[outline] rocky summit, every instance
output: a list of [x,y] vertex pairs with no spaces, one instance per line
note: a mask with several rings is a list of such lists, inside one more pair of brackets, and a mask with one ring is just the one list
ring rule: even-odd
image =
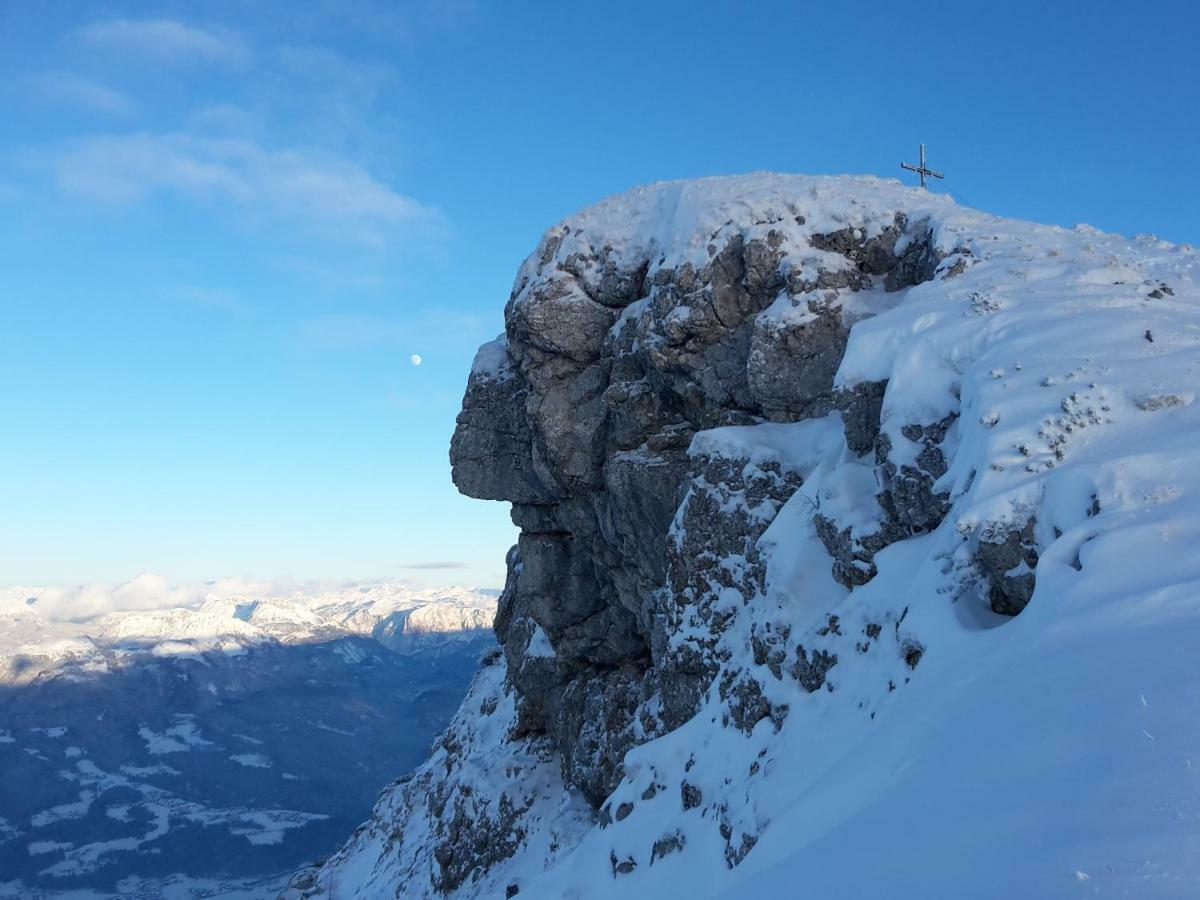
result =
[[287,897],[427,897],[792,896],[798,884],[825,896],[1069,896],[1083,884],[1133,896],[1185,896],[1200,874],[1199,666],[1193,651],[1200,634],[1200,412],[1200,298],[1198,257],[1189,246],[1000,219],[886,179],[760,174],[657,184],[602,201],[552,227],[520,269],[505,311],[505,334],[478,351],[451,446],[454,482],[467,496],[509,502],[520,533],[494,626],[499,642],[426,764],[383,793],[372,817],[332,858],[293,877]]

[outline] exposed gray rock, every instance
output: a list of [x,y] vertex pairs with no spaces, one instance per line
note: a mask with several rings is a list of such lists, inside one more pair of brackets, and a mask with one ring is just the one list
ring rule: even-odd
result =
[[1178,394],[1144,394],[1134,398],[1134,404],[1141,411],[1156,411],[1186,406],[1189,401],[1184,397]]
[[822,514],[818,513],[812,517],[816,533],[833,559],[832,575],[839,583],[851,588],[867,583],[877,574],[874,562],[875,555],[885,547],[908,536],[905,530],[889,520],[881,521],[878,530],[870,534],[855,536],[850,526],[839,528],[838,523]]
[[916,446],[900,458],[913,461],[895,462],[891,437],[879,430],[878,417],[886,385],[882,381],[859,384],[852,390],[839,392],[837,400],[846,428],[848,446],[856,452],[865,452],[873,434],[877,475],[882,487],[874,497],[879,507],[875,529],[867,533],[863,528],[853,528],[818,510],[813,517],[815,531],[834,561],[833,576],[839,583],[851,588],[867,583],[877,574],[873,558],[881,550],[895,542],[936,528],[949,510],[949,493],[934,490],[934,484],[948,470],[941,444],[958,414],[951,414],[938,422],[926,425],[905,425],[900,430],[900,439]]
[[[692,458],[693,472],[688,491],[675,518],[668,547],[669,568],[667,586],[654,594],[650,615],[651,645],[662,698],[662,722],[668,730],[678,726],[694,714],[720,663],[713,651],[733,614],[724,601],[730,592],[749,603],[764,591],[765,567],[756,543],[780,509],[803,482],[800,474],[775,465],[751,466],[746,459],[699,455]],[[738,717],[743,723],[754,719],[762,709],[742,687]]]
[[995,612],[1007,615],[1016,615],[1026,607],[1034,592],[1036,577],[1035,571],[1039,557],[1034,538],[1035,521],[1031,517],[1022,528],[989,532],[980,537],[975,559],[987,579],[989,603]]
[[898,256],[894,265],[889,268],[885,282],[885,290],[896,291],[928,281],[933,278],[942,259],[934,244],[932,232],[927,224],[919,223],[903,251]]
[[639,742],[636,715],[640,703],[648,698],[650,683],[644,680],[645,666],[630,664],[612,672],[588,672],[569,681],[560,699],[561,707],[554,718],[552,735],[561,749],[564,780],[580,789],[593,807],[599,807],[624,775],[623,760],[625,753]]
[[686,837],[682,832],[677,831],[656,841],[653,846],[651,856],[651,866],[655,860],[668,856],[673,853],[681,851],[686,845]]
[[685,781],[681,785],[681,796],[682,808],[686,811],[699,806],[702,802],[702,793],[699,788]]
[[[934,245],[932,232],[927,223],[921,222],[911,226],[904,213],[897,213],[893,224],[885,228],[876,236],[865,240],[859,229],[847,228],[831,233],[813,235],[809,240],[815,248],[842,255],[851,260],[864,276],[885,276],[884,285],[887,291],[900,290],[932,279],[941,259]],[[850,284],[856,290],[871,284],[868,280]],[[897,254],[897,246],[903,240],[904,245]]]
[[637,866],[637,861],[630,856],[620,860],[614,854],[610,854],[610,860],[614,876],[629,874],[635,870]]
[[845,430],[846,443],[850,450],[859,455],[874,449],[879,435],[882,405],[887,385],[886,381],[868,381],[858,383],[851,388],[838,391],[835,400],[835,405],[841,414]]
[[937,527],[945,516],[949,508],[949,493],[934,490],[934,483],[947,471],[947,462],[941,448],[945,434],[958,416],[954,413],[937,422],[924,425],[905,425],[900,430],[903,438],[917,445],[915,464],[904,463],[897,465],[892,458],[892,440],[885,434],[880,434],[876,443],[876,455],[885,477],[885,489],[881,496],[881,501],[891,520],[904,527],[911,534],[923,533]]
[[829,408],[835,375],[844,353],[849,333],[840,308],[840,299],[837,291],[824,291],[788,299],[793,306],[806,308],[809,315],[798,319],[760,316],[756,319],[751,334],[747,368],[747,375],[752,396],[765,417],[780,421],[789,421],[818,414]]
[[472,373],[451,444],[452,475],[455,483],[464,494],[482,499],[505,499],[517,503],[550,502],[553,497],[534,472],[530,432],[525,411],[527,388],[509,369],[499,377],[486,373]]
[[825,685],[827,673],[838,663],[838,655],[822,650],[815,650],[809,651],[800,645],[797,649],[797,658],[793,668],[793,675],[807,691],[813,692]]

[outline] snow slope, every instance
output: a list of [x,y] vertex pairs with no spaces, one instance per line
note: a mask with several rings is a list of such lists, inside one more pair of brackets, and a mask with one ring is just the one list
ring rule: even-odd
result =
[[[431,758],[412,779],[384,793],[373,817],[328,863],[293,880],[293,896],[518,896],[579,898],[796,896],[933,898],[1200,897],[1200,603],[1200,257],[1186,245],[1000,219],[879,179],[756,175],[655,185],[601,202],[554,228],[519,273],[510,313],[568,261],[587,290],[639,270],[649,295],[626,306],[615,329],[657,303],[655,273],[705,264],[730,239],[774,241],[786,251],[782,265],[844,273],[856,260],[817,245],[843,229],[852,254],[905,214],[906,226],[892,252],[925,238],[937,255],[931,276],[891,292],[874,285],[786,295],[757,313],[762,328],[815,321],[820,301],[839,311],[850,332],[832,388],[846,392],[886,381],[870,446],[852,438],[850,407],[823,408],[810,418],[698,430],[690,440],[690,461],[731,460],[735,479],[798,472],[803,483],[781,502],[761,503],[735,482],[707,486],[695,467],[667,540],[686,547],[689,505],[709,490],[714,517],[765,525],[752,546],[766,570],[760,589],[743,576],[756,562],[732,553],[719,562],[730,582],[709,602],[678,594],[671,645],[701,646],[718,662],[713,682],[690,721],[665,733],[650,725],[625,757],[619,785],[597,811],[585,802],[551,736],[522,733],[511,658],[493,657]],[[652,723],[665,701],[654,687],[665,657],[656,648],[637,718]],[[752,682],[769,711],[743,729],[734,685]],[[678,305],[639,337],[644,348],[679,321],[701,313]],[[471,378],[515,377],[492,343]],[[459,836],[482,822],[495,832],[487,848],[468,852]],[[549,642],[539,629],[520,663],[546,658]],[[587,305],[560,291],[556,302]]]

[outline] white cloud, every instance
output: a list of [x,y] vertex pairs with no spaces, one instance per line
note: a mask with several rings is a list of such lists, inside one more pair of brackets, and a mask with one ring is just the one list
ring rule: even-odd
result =
[[244,40],[235,33],[223,28],[202,28],[167,19],[145,20],[116,19],[94,23],[79,30],[78,35],[85,43],[100,48],[139,55],[159,62],[202,62],[240,65],[249,59],[250,52]]
[[6,203],[16,201],[20,199],[24,196],[24,189],[16,183],[0,178],[0,203]]
[[413,329],[410,323],[377,316],[348,314],[332,314],[314,317],[300,322],[298,328],[299,339],[303,344],[324,349],[361,349],[369,347],[392,346],[402,345],[412,340]]
[[134,109],[135,104],[128,95],[99,83],[68,72],[50,72],[35,77],[34,83],[39,93],[43,98],[80,107],[96,112],[115,115],[126,115]]
[[234,209],[249,221],[272,226],[285,225],[299,232],[383,247],[399,239],[434,236],[445,228],[445,220],[439,211],[400,193],[355,164],[331,156],[316,156],[293,150],[274,150],[247,138],[199,136],[185,133],[141,133],[87,137],[72,144],[53,161],[56,180],[63,191],[89,200],[113,204],[132,204],[159,194],[170,194]]
[[325,350],[362,350],[381,347],[420,346],[424,348],[469,347],[473,351],[482,336],[494,330],[494,324],[473,315],[453,312],[438,308],[414,308],[410,304],[401,318],[349,313],[326,314],[311,317],[298,322],[297,336],[302,345]]
[[247,305],[236,292],[223,288],[189,284],[180,284],[168,289],[166,293],[171,298],[195,306],[232,311],[239,311],[247,309]]
[[260,123],[252,113],[237,105],[225,103],[205,105],[189,115],[187,120],[190,127],[200,131],[215,132],[222,134],[248,134],[260,131]]
[[148,610],[198,606],[211,597],[258,596],[290,596],[297,593],[314,593],[346,587],[346,582],[298,582],[291,578],[257,579],[243,577],[222,579],[210,582],[173,586],[165,576],[153,573],[143,573],[130,580],[116,585],[94,584],[65,587],[28,587],[0,588],[0,611],[30,607],[28,599],[37,598],[32,606],[42,618],[51,621],[86,621],[110,612]]

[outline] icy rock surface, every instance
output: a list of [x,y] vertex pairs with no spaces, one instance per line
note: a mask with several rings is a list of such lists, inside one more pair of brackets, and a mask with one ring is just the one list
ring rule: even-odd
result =
[[[787,895],[797,882],[836,885],[836,872],[852,867],[865,895],[998,896],[1062,896],[1084,877],[1144,896],[1184,896],[1197,885],[1197,777],[1182,749],[1200,738],[1195,691],[1200,669],[1183,653],[1153,653],[1157,633],[1196,638],[1200,476],[1195,399],[1200,341],[1196,256],[1188,246],[998,219],[889,180],[760,175],[657,184],[602,201],[553,227],[518,272],[501,337],[479,351],[450,450],[456,485],[469,496],[510,501],[520,533],[494,627],[503,648],[482,671],[458,718],[413,780],[386,791],[372,819],[327,863],[295,877],[289,896],[710,896],[754,884],[753,896]],[[1175,738],[1147,777],[1114,779],[1155,742],[1134,671],[1181,701],[1167,720]],[[893,867],[901,881],[865,883],[864,848],[886,843],[876,820],[902,822],[918,860]],[[1087,815],[1110,825],[1090,831],[1048,793],[1093,778]],[[1101,683],[1076,677],[1073,653],[1082,669],[1109,653],[1125,674]],[[1033,756],[1006,787],[994,774],[1013,770],[1013,748],[974,736],[1003,733],[1011,743]],[[940,782],[926,734],[963,754]],[[1035,700],[1061,742],[1039,747],[1027,714]],[[1107,753],[1083,752],[1098,729],[1122,735]],[[923,818],[916,788],[956,827]],[[1034,862],[1021,871],[994,862],[995,848]],[[984,707],[963,700],[973,684],[988,685]],[[1128,793],[1138,808],[1112,821]],[[1042,840],[1042,823],[1071,839]],[[1144,847],[1151,818],[1159,843]]]

